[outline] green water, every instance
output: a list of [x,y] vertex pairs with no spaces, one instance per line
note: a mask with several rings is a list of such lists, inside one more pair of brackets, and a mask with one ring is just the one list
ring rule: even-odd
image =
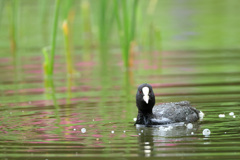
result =
[[[59,35],[54,80],[55,91],[46,88],[44,84],[42,47],[49,45],[49,26],[45,32],[39,18],[40,10],[36,2],[22,0],[20,5],[17,58],[12,58],[9,46],[9,38],[7,12],[5,7],[2,12],[0,26],[0,83],[0,159],[7,159],[91,159],[97,157],[101,159],[113,158],[118,159],[147,157],[167,159],[239,159],[240,155],[240,129],[239,125],[240,115],[240,71],[239,64],[240,60],[239,39],[238,0],[209,1],[205,0],[201,1],[176,0],[172,1],[159,1],[154,19],[160,25],[162,38],[161,44],[162,52],[156,51],[150,53],[142,50],[145,46],[139,46],[135,59],[133,70],[125,71],[122,64],[120,49],[116,47],[119,41],[113,41],[113,46],[109,51],[109,56],[106,63],[102,63],[97,50],[93,49],[89,55],[90,59],[84,59],[84,52],[80,46],[81,40],[77,31],[79,24],[77,19],[74,26],[76,34],[74,34],[74,65],[76,72],[73,78],[67,77],[61,29]],[[156,97],[156,103],[186,100],[191,101],[193,106],[205,113],[204,120],[190,128],[185,125],[173,125],[170,130],[166,130],[161,127],[148,128],[134,127],[134,119],[137,115],[137,109],[135,103],[135,96],[137,85],[146,82],[152,84]],[[204,136],[202,132],[205,128],[211,131],[210,136]],[[52,3],[48,7],[48,14],[53,14]],[[54,105],[53,97],[56,97],[58,106]],[[224,113],[225,117],[219,118],[220,114]],[[145,31],[139,27],[138,32]],[[51,20],[51,16],[45,18]],[[228,113],[234,112],[234,116]],[[48,20],[46,25],[50,25]]]

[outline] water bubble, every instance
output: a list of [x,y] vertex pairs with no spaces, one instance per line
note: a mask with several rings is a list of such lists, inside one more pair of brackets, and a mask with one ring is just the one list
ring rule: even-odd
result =
[[230,112],[229,114],[230,116],[234,116],[234,112]]
[[202,133],[204,134],[202,135],[209,136],[211,133],[212,132],[208,129],[204,129]]
[[151,153],[151,150],[144,150],[145,153]]
[[147,150],[151,149],[151,146],[144,146],[145,151],[147,148]]
[[115,131],[111,131],[112,135],[114,132]]
[[75,127],[73,130],[76,131]]
[[163,130],[164,128],[165,127],[161,126],[160,125],[159,130]]
[[81,131],[82,133],[86,133],[86,129],[84,128],[82,128]]
[[199,114],[200,121],[203,120],[204,114],[201,110]]
[[143,133],[143,130],[140,131]]
[[235,114],[233,117],[234,118],[236,118]]
[[187,126],[188,129],[192,129],[193,128],[193,124],[192,123],[188,123]]
[[173,126],[168,126],[166,129],[166,131],[174,129],[173,128]]
[[123,132],[125,133],[127,131],[124,130]]
[[224,118],[225,116],[225,114],[219,114],[219,118]]
[[136,121],[137,119],[138,118],[133,118],[133,121]]
[[194,135],[194,132],[191,132],[191,135]]
[[171,126],[169,126],[165,127],[161,126],[160,125],[159,130],[165,131],[169,131],[174,128]]

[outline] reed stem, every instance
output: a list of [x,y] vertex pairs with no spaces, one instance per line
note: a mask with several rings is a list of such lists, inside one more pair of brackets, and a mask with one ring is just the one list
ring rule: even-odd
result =
[[52,38],[51,49],[51,53],[50,57],[51,56],[50,61],[49,72],[48,70],[49,75],[53,75],[54,67],[54,61],[55,53],[56,41],[57,31],[58,19],[60,4],[60,0],[56,0],[55,3],[55,7],[54,20],[53,27]]
[[131,23],[132,21],[131,26],[131,34],[130,39],[131,41],[135,39],[136,25],[136,17],[138,2],[140,0],[134,0],[133,7],[132,12],[133,10],[132,15]]
[[69,38],[69,31],[68,22],[66,19],[63,23],[62,29],[63,28],[64,37],[65,53],[66,57],[67,71],[68,74],[71,75],[73,74],[73,69],[72,65],[73,65],[72,61],[72,57],[70,49]]
[[19,1],[15,0],[10,1],[11,5],[10,3],[9,13],[10,27],[10,46],[12,54],[14,59],[16,59],[16,55],[17,43],[17,15],[18,11]]
[[[129,57],[130,55],[132,58],[134,57],[129,54],[134,50],[130,47],[134,46],[132,42],[135,38],[136,22],[136,16],[137,10],[138,0],[134,0],[132,6],[133,6],[132,11],[132,16],[130,19],[130,14],[128,10],[128,9],[129,1],[123,0],[119,1],[116,0],[115,2],[115,6],[119,4],[121,1],[122,7],[122,15],[123,19],[121,23],[118,7],[116,7],[116,18],[119,34],[120,39],[122,48],[122,55],[124,63],[125,68],[128,68],[130,64],[134,64],[131,62],[130,63]],[[130,60],[133,61],[133,59]]]

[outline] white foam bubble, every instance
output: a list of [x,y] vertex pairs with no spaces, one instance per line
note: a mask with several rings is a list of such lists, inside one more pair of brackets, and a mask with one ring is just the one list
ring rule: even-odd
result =
[[144,149],[151,149],[151,146],[144,146]]
[[133,121],[136,121],[137,119],[138,118],[133,118]]
[[171,122],[171,120],[167,118],[163,117],[160,119],[155,118],[151,119],[153,122],[160,123],[166,123]]
[[165,126],[161,126],[160,125],[159,130],[165,131],[169,131],[173,129],[173,126],[167,126],[163,127]]
[[225,116],[225,114],[219,114],[219,118],[224,118]]
[[84,128],[82,128],[81,131],[82,133],[86,133],[86,129]]
[[114,132],[115,131],[111,131],[112,135]]
[[201,111],[200,110],[199,117],[200,121],[202,121],[204,116],[204,113]]
[[192,123],[188,123],[187,126],[188,129],[192,129],[193,128],[193,124]]
[[209,136],[211,133],[212,132],[208,129],[204,129],[202,133],[204,134],[202,135]]
[[234,116],[234,112],[230,112],[229,114],[230,116]]

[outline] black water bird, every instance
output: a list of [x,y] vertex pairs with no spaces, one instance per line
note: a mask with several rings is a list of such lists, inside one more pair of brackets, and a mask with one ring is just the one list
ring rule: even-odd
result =
[[155,104],[155,96],[151,85],[150,85],[146,83],[145,84],[141,84],[138,88],[136,95],[136,104],[138,108],[138,115],[135,124],[145,125],[149,126],[150,125],[160,125],[173,123],[182,122],[188,123],[195,122],[202,118],[204,114],[200,111],[190,105],[190,102],[186,101],[176,102],[165,103],[158,105],[154,106]]

